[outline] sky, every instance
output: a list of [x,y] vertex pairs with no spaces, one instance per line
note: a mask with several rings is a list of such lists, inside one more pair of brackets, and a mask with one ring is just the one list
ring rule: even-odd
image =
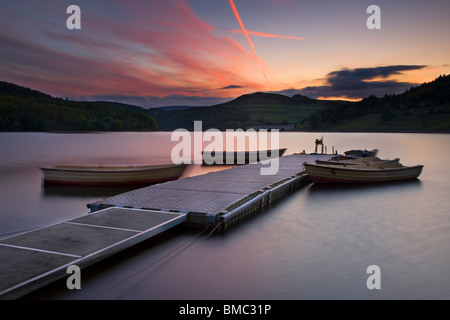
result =
[[[106,100],[148,107],[191,105],[195,106],[212,105],[231,100],[243,94],[258,92],[272,92],[287,95],[301,94],[313,98],[358,100],[368,96],[401,93],[412,86],[431,81],[441,75],[450,73],[450,1],[434,0],[423,1],[413,0],[304,0],[103,0],[41,0],[1,0],[0,5],[0,79],[60,97],[76,100]],[[380,29],[370,30],[366,22],[373,15],[366,10],[371,4],[380,7]],[[70,4],[80,7],[80,29],[68,29],[67,24],[73,12],[66,13]]]

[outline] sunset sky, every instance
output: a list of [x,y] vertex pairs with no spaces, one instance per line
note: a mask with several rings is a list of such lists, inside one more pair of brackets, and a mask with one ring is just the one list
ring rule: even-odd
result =
[[[371,94],[380,95],[402,92],[411,86],[430,81],[441,75],[450,73],[450,1],[434,0],[337,0],[333,1],[315,0],[133,0],[129,1],[101,0],[49,1],[15,0],[1,0],[0,7],[0,79],[60,97],[66,97],[76,100],[105,100],[129,103],[145,107],[177,105],[210,105],[230,100],[240,95],[259,91],[276,92],[290,96],[298,93],[314,98],[333,98],[360,99]],[[81,30],[69,30],[66,26],[67,6],[77,4],[81,10]],[[366,25],[368,5],[377,4],[381,9],[381,30],[369,30]]]

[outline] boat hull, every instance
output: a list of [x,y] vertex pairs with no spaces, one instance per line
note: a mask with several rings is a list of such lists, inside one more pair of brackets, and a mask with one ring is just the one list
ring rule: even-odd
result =
[[184,172],[186,165],[159,165],[157,166],[117,167],[88,167],[62,166],[51,168],[41,168],[44,175],[44,183],[51,185],[97,186],[109,186],[132,185],[147,185],[165,182],[178,179]]
[[377,183],[415,179],[421,174],[423,167],[422,165],[407,167],[395,168],[373,169],[359,169],[348,167],[304,164],[308,176],[313,183],[351,183],[355,184],[372,183]]
[[232,152],[220,151],[202,151],[203,165],[236,165],[253,163],[280,157],[283,155],[286,150],[285,148],[283,149],[263,150],[259,151]]

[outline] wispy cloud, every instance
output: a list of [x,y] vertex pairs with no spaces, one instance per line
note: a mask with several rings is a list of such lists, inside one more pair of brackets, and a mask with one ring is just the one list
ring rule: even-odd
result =
[[[254,90],[263,89],[252,55],[237,41],[231,37],[219,36],[212,33],[215,28],[197,17],[185,0],[171,0],[156,2],[145,2],[134,0],[110,3],[106,2],[84,2],[80,0],[80,6],[87,9],[82,12],[82,30],[70,31],[65,28],[64,14],[60,25],[55,26],[54,16],[59,17],[58,9],[65,13],[65,8],[50,8],[46,5],[45,10],[27,1],[15,3],[4,8],[2,14],[8,20],[7,27],[0,29],[0,39],[2,46],[0,53],[0,73],[3,79],[37,89],[54,95],[78,97],[83,96],[118,94],[123,95],[164,97],[172,95],[196,96],[200,95],[224,97],[227,93],[219,89],[231,83]],[[34,15],[27,15],[24,9],[29,3],[36,11]]]
[[[123,101],[126,96],[147,106],[170,105],[186,97],[186,103],[213,104],[215,99],[230,99],[242,94],[267,90],[268,86],[278,90],[289,88],[289,93],[297,92],[314,97],[345,96],[351,98],[359,98],[372,94],[377,95],[402,91],[417,82],[425,81],[448,71],[448,64],[445,59],[448,48],[443,27],[432,27],[431,19],[427,29],[419,28],[409,33],[411,38],[404,38],[403,29],[392,28],[393,32],[372,33],[370,38],[364,27],[349,34],[332,20],[326,29],[322,23],[332,16],[341,16],[329,11],[338,5],[325,9],[317,2],[305,3],[296,0],[240,1],[222,1],[218,6],[203,1],[175,0],[158,1],[76,0],[82,11],[82,30],[67,30],[66,25],[68,1],[46,1],[22,0],[0,2],[0,77],[4,80],[45,92],[53,95],[73,98],[103,96]],[[428,61],[436,66],[434,71],[429,68],[416,72],[421,66],[396,65],[389,56],[406,61]],[[431,52],[414,47],[414,34],[419,34],[428,41],[427,47],[438,48]],[[336,65],[351,65],[352,66],[385,63],[384,67],[346,69],[337,70]],[[447,4],[433,7],[423,5],[442,18]],[[383,35],[382,44],[375,41],[375,35]],[[354,10],[353,6],[342,5],[342,10]],[[307,36],[309,42],[304,42],[301,36]],[[325,73],[325,79],[316,79]],[[417,17],[411,8],[410,15]],[[426,31],[429,38],[423,36]]]
[[228,86],[227,86],[220,88],[221,90],[228,89],[236,89],[243,88],[242,86],[236,85],[230,85]]

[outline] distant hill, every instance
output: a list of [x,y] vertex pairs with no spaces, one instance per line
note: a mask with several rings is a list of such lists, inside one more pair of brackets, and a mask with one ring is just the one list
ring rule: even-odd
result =
[[293,127],[300,123],[308,122],[309,117],[313,112],[326,108],[337,107],[347,102],[340,101],[328,101],[312,99],[301,95],[297,95],[290,97],[278,94],[257,92],[252,94],[245,94],[237,98],[227,102],[208,107],[183,109],[179,110],[164,110],[166,112],[152,113],[157,119],[161,130],[173,130],[177,128],[185,128],[189,130],[193,130],[193,122],[196,120],[203,120],[203,129],[216,128],[221,130],[228,129],[236,129],[241,128],[280,125],[289,126]]
[[290,97],[278,94],[270,93],[257,92],[252,94],[245,94],[235,99],[228,102],[217,105],[215,106],[236,106],[259,105],[307,105],[316,104],[317,100],[306,97],[301,95],[297,95]]
[[165,106],[163,107],[157,107],[157,109],[166,111],[181,110],[192,108],[200,108],[204,106]]
[[41,92],[6,82],[0,80],[0,131],[137,131],[141,130],[152,131],[159,129],[156,119],[142,108],[102,102],[85,102],[71,101],[60,98],[55,98]]
[[259,104],[285,104],[289,103],[291,98],[283,95],[270,93],[257,92],[252,94],[245,94],[239,97],[228,102],[223,103],[215,106],[239,106]]
[[190,130],[194,130],[194,121],[202,121],[202,128],[205,130],[212,128],[221,130],[243,128],[242,124],[247,122],[250,118],[250,115],[245,111],[233,106],[213,106],[209,107],[200,107],[202,108],[192,107],[187,109],[167,111],[156,110],[157,108],[150,109],[154,114],[158,122],[160,130],[167,131],[171,131],[180,128]]

